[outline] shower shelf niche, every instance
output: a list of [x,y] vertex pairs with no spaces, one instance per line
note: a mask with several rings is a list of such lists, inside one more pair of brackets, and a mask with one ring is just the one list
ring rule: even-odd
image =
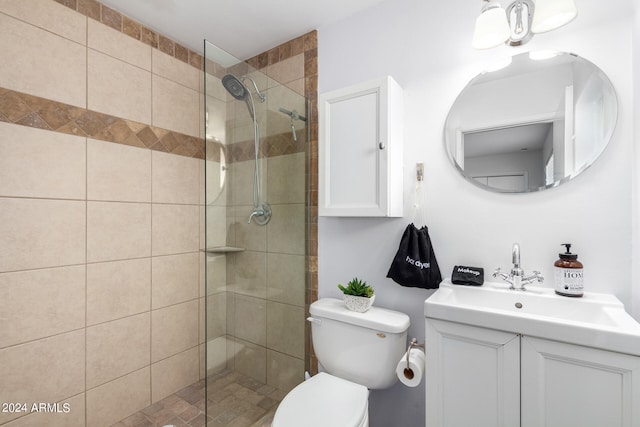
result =
[[230,253],[241,252],[245,251],[245,248],[236,247],[228,246],[220,246],[216,247],[210,247],[200,251],[202,251],[208,254],[219,254]]

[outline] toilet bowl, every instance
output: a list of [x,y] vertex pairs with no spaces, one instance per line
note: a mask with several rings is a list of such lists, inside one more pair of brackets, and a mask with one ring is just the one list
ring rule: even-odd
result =
[[363,386],[322,372],[300,384],[287,394],[279,406],[273,420],[272,427],[288,427],[292,426],[321,427],[335,426],[346,427],[368,427],[368,389]]
[[323,298],[310,305],[311,334],[314,350],[323,371],[298,385],[287,394],[276,410],[272,427],[369,427],[368,403],[369,389],[381,389],[391,387],[396,381],[396,365],[406,350],[409,318],[406,314],[381,308],[375,307],[364,313],[358,313],[348,310],[342,300]]

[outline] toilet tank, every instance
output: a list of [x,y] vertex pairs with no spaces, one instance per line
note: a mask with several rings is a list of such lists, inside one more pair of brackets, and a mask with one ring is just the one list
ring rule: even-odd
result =
[[342,300],[325,298],[312,303],[310,307],[310,318],[313,347],[318,360],[327,373],[365,386],[370,389],[384,389],[394,384],[396,380],[396,365],[407,349],[407,333],[410,323],[409,317],[404,313],[377,307],[373,307],[364,313],[349,311]]

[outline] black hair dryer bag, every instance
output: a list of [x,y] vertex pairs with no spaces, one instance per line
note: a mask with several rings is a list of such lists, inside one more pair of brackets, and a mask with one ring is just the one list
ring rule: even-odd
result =
[[439,284],[442,280],[440,271],[426,225],[418,230],[413,223],[407,226],[401,239],[400,245],[386,277],[393,279],[398,284],[409,287],[417,287],[429,289],[439,288]]

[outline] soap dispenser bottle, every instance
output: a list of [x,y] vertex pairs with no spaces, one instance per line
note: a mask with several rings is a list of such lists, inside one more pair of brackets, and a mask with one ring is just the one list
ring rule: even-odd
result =
[[560,295],[572,297],[579,297],[583,296],[583,264],[577,260],[578,255],[570,252],[571,244],[561,244],[566,247],[566,252],[558,254],[560,258],[554,264],[555,292]]

